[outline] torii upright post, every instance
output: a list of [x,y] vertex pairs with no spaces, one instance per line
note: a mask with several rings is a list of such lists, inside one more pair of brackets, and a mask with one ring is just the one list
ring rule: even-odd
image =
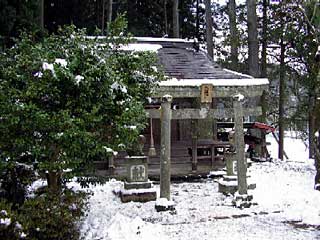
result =
[[161,111],[161,139],[160,162],[160,198],[166,198],[170,202],[170,179],[171,175],[170,171],[171,165],[171,118],[172,113],[171,108],[172,96],[168,95],[162,96]]
[[239,94],[233,97],[233,99],[234,118],[235,134],[236,157],[237,161],[237,171],[238,187],[238,191],[240,195],[246,195],[247,193],[247,166],[245,157],[244,146],[243,121],[243,109],[242,104],[244,96],[243,96]]

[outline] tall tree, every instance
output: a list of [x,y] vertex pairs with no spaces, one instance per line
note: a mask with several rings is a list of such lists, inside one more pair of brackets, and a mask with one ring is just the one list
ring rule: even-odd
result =
[[267,42],[268,20],[267,9],[268,11],[268,4],[269,0],[263,0],[262,7],[262,13],[263,11],[262,20],[262,42],[261,61],[261,77],[267,77],[267,46],[268,42]]
[[213,60],[213,19],[211,7],[211,0],[205,0],[205,4],[206,22],[206,36],[207,48],[207,52],[211,59]]
[[196,26],[195,24],[196,30],[196,37],[199,41],[200,37],[199,31],[200,25],[200,10],[199,1],[201,0],[196,0]]
[[102,10],[101,25],[101,31],[104,36],[105,28],[105,14],[106,0],[102,0]]
[[173,1],[172,14],[173,30],[173,37],[175,38],[179,38],[179,0],[171,0]]
[[112,20],[113,8],[113,0],[108,0],[107,11],[107,20],[108,24],[110,24]]
[[[283,32],[280,40],[280,66],[279,87],[279,110],[278,115],[279,113],[278,119],[279,119],[278,123],[279,131],[279,139],[278,158],[282,160],[283,160],[284,154],[284,140],[285,120],[285,112],[284,108],[285,102],[285,88],[286,90],[285,81],[285,56],[286,46],[284,42],[283,34],[285,33]],[[282,22],[282,28],[284,32],[284,30]]]
[[228,11],[230,30],[230,36],[231,56],[231,69],[236,70],[237,70],[238,60],[238,47],[239,43],[237,30],[236,15],[236,4],[235,0],[229,0],[228,5]]
[[167,8],[167,0],[163,0],[164,17],[164,24],[165,26],[164,31],[165,29],[164,33],[167,37],[168,35],[168,23]]
[[39,0],[39,20],[40,28],[43,32],[44,28],[44,0]]
[[248,35],[248,60],[249,74],[255,77],[259,77],[259,46],[257,37],[258,33],[257,28],[257,23],[256,4],[256,0],[248,0],[246,1],[247,9],[247,15]]

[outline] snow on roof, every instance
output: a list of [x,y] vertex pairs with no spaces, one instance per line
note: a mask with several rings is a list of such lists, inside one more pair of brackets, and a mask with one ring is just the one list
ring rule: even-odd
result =
[[119,49],[126,51],[138,51],[143,52],[141,51],[146,51],[159,52],[157,51],[163,47],[159,44],[140,43],[129,43],[128,45],[124,45]]
[[139,42],[145,42],[143,41],[150,42],[177,42],[184,43],[189,42],[193,43],[194,41],[194,39],[189,39],[191,40],[187,39],[173,38],[163,38],[147,37],[135,37],[133,38]]
[[162,86],[191,86],[193,87],[200,86],[203,84],[211,84],[214,86],[251,86],[264,85],[268,85],[269,83],[268,79],[264,78],[258,78],[238,79],[180,79],[172,78],[172,79],[165,81],[160,82],[159,85]]
[[249,75],[240,73],[235,71],[234,71],[224,68],[223,70],[230,73],[243,77],[247,78],[251,78],[252,80],[253,77]]

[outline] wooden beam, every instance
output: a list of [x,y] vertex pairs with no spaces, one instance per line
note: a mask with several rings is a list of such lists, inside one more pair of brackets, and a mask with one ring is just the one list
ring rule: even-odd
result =
[[[172,119],[199,119],[212,118],[217,119],[226,118],[230,118],[234,117],[234,113],[232,108],[228,109],[220,110],[222,109],[209,109],[203,108],[201,109],[181,109],[173,110],[172,113]],[[245,117],[250,116],[258,116],[262,114],[262,110],[260,106],[252,108],[244,108],[243,111]],[[146,109],[148,119],[149,118],[159,119],[160,117],[160,110],[158,109]]]
[[[222,97],[229,97],[239,93],[246,97],[252,97],[261,96],[264,90],[268,89],[268,85],[261,85],[257,86],[239,86],[235,87],[221,86],[213,86],[213,98]],[[201,91],[199,86],[160,86],[154,90],[152,97],[160,98],[162,96],[166,94],[173,96],[173,98],[191,98],[200,97]]]

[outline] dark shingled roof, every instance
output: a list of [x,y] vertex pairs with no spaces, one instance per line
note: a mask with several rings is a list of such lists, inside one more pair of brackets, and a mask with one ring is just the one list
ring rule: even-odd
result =
[[188,41],[174,39],[170,40],[171,39],[143,38],[138,38],[138,43],[140,42],[152,44],[158,44],[162,46],[162,48],[158,50],[158,54],[160,63],[163,67],[164,72],[167,76],[179,79],[246,79],[251,78],[250,76],[230,71],[223,69],[218,65],[210,60],[206,54],[206,53],[200,50],[198,51],[194,48],[197,48],[195,43]]

